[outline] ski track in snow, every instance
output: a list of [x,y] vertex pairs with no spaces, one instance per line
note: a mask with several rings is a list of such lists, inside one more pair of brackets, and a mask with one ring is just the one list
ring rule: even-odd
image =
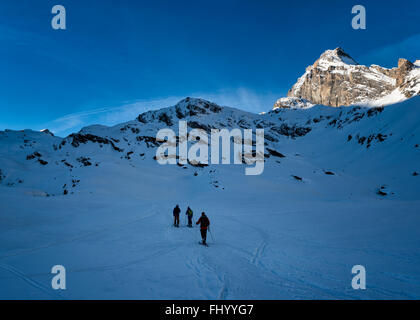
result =
[[23,281],[32,287],[33,287],[45,293],[45,294],[53,299],[64,299],[60,294],[38,282],[15,267],[11,265],[0,263],[0,268],[4,270],[9,272],[17,278]]
[[[227,299],[229,292],[227,281],[227,277],[225,273],[223,274],[218,273],[215,268],[210,266],[209,259],[206,255],[199,255],[194,258],[189,260],[186,265],[195,275],[198,286],[201,290],[205,292],[204,297],[207,299],[216,299],[223,300]],[[215,279],[219,286],[214,287],[214,286],[209,287],[208,284],[214,282]]]
[[263,241],[260,242],[259,246],[255,249],[254,254],[251,260],[252,263],[256,265],[258,265],[259,261],[264,253],[264,251],[267,245],[267,242],[263,240]]
[[93,236],[121,228],[128,225],[132,225],[132,224],[143,220],[149,218],[155,214],[150,214],[143,217],[128,221],[122,223],[118,225],[110,225],[104,228],[99,229],[91,232],[87,232],[67,239],[51,243],[45,245],[32,248],[0,256],[0,260],[12,257],[30,253],[45,249],[75,242],[86,239]]

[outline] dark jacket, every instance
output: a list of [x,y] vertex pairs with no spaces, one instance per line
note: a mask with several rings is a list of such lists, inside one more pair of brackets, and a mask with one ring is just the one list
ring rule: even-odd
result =
[[181,210],[180,209],[178,206],[174,208],[173,213],[174,216],[178,216],[179,215]]
[[208,230],[207,229],[210,225],[210,221],[207,216],[201,216],[197,222],[196,223],[197,225],[200,224],[200,229],[204,230]]

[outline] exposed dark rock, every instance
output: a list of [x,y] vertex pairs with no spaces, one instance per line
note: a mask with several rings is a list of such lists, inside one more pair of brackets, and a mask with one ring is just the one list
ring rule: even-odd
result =
[[273,149],[267,148],[266,149],[269,153],[270,155],[281,158],[282,158],[286,157],[281,153]]
[[389,194],[385,191],[386,187],[385,186],[381,186],[381,187],[377,189],[376,193],[379,195],[383,196],[387,196]]
[[93,164],[90,161],[91,159],[87,157],[81,157],[77,158],[77,161],[81,163],[85,166],[90,166]]
[[242,120],[239,120],[237,124],[238,124],[238,126],[244,129],[249,129],[251,128],[251,124],[247,121],[244,119],[240,119]]
[[45,165],[44,166],[48,164],[48,162],[42,159],[38,159],[38,161],[41,165]]
[[337,119],[333,119],[333,120],[328,123],[328,124],[332,126],[336,125],[337,121]]
[[362,145],[363,145],[365,141],[367,138],[363,136],[361,137],[358,136],[357,139],[358,137],[358,143]]
[[185,118],[185,114],[183,113],[181,108],[178,106],[176,106],[175,109],[176,114],[178,118],[178,119],[182,119]]
[[39,158],[43,155],[39,154],[41,153],[35,152],[29,155],[27,155],[26,159],[29,160],[35,159],[36,157]]
[[295,175],[292,175],[293,178],[299,181],[303,181],[304,180],[300,177]]
[[144,141],[146,144],[147,148],[153,147],[157,147],[163,143],[162,141],[158,141],[155,137],[147,136],[138,136],[137,135],[136,140],[140,142]]
[[303,136],[310,132],[312,128],[308,127],[297,127],[296,125],[290,126],[286,125],[288,124],[283,123],[280,127],[276,126],[273,126],[270,130],[278,134],[294,138]]
[[389,195],[387,193],[379,189],[377,191],[378,196],[379,195],[384,196]]
[[66,161],[64,160],[61,161],[65,164],[63,165],[65,165],[71,168],[73,168],[73,165],[72,165]]
[[173,123],[170,117],[164,112],[160,114],[158,119],[159,119],[160,122],[164,122],[167,126],[172,126],[173,124]]
[[359,144],[364,145],[365,142],[367,142],[366,145],[367,148],[369,148],[374,140],[375,140],[378,142],[382,142],[386,140],[387,136],[387,135],[382,134],[378,133],[380,134],[372,134],[367,137],[357,135],[356,138]]
[[127,152],[127,154],[125,156],[126,159],[130,160],[131,159],[130,155],[131,155],[135,152],[132,151],[131,151]]
[[276,125],[275,124],[275,123],[262,120],[257,120],[255,121],[254,121],[256,128],[261,129],[268,128]]
[[376,116],[377,114],[381,113],[384,109],[384,107],[376,107],[369,109],[367,112],[368,117]]
[[210,130],[215,128],[212,126],[203,124],[196,121],[188,121],[187,126],[194,129],[201,129],[209,133],[211,132],[212,131]]
[[[72,134],[67,138],[71,139],[71,144],[73,147],[77,147],[81,144],[86,144],[84,143],[90,142],[104,144],[110,144],[115,151],[122,152],[123,150],[117,147],[114,143],[114,142],[106,138],[90,134],[85,134],[75,133],[77,134]],[[64,139],[62,143],[65,141]]]
[[[265,133],[264,136],[265,139],[272,142],[277,142],[280,141],[271,135],[267,133]],[[254,140],[253,142],[253,146],[255,144]]]
[[138,121],[142,123],[147,123],[147,121],[145,117],[145,114],[140,114],[137,118]]

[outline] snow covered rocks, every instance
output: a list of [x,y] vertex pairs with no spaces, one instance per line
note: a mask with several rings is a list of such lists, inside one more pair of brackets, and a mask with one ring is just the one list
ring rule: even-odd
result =
[[278,99],[274,105],[273,110],[280,108],[303,109],[313,107],[314,104],[309,101],[305,99],[294,97],[285,97],[283,98]]
[[[156,159],[159,164],[178,164],[183,165],[189,163],[195,166],[209,165],[209,139],[211,154],[210,160],[211,164],[220,164],[220,148],[222,151],[221,164],[231,164],[231,141],[233,145],[234,164],[242,164],[244,159],[246,164],[255,164],[255,167],[245,169],[245,175],[258,175],[262,173],[264,169],[264,129],[256,129],[255,136],[255,142],[253,138],[254,134],[252,129],[244,129],[242,136],[242,131],[238,128],[230,130],[226,129],[211,129],[210,140],[206,130],[199,128],[195,128],[188,133],[188,126],[186,121],[179,121],[179,133],[177,137],[175,133],[171,128],[160,129],[157,133],[156,137],[156,141],[165,142],[156,150]],[[253,145],[255,145],[255,151],[253,151]],[[222,144],[220,146],[220,140],[222,140]],[[179,149],[177,153],[177,145]],[[190,147],[187,143],[190,142]]]

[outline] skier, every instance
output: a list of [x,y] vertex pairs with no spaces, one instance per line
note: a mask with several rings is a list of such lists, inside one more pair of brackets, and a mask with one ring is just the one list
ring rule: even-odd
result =
[[188,207],[186,211],[186,215],[188,216],[188,227],[190,227],[191,229],[192,225],[193,212],[190,207]]
[[200,228],[202,239],[202,243],[203,245],[207,245],[206,242],[207,229],[208,229],[210,225],[210,221],[203,211],[202,214],[198,221],[196,223],[197,225],[200,224]]
[[177,204],[175,208],[173,210],[174,221],[174,225],[175,227],[179,227],[179,215],[181,211],[178,204]]

